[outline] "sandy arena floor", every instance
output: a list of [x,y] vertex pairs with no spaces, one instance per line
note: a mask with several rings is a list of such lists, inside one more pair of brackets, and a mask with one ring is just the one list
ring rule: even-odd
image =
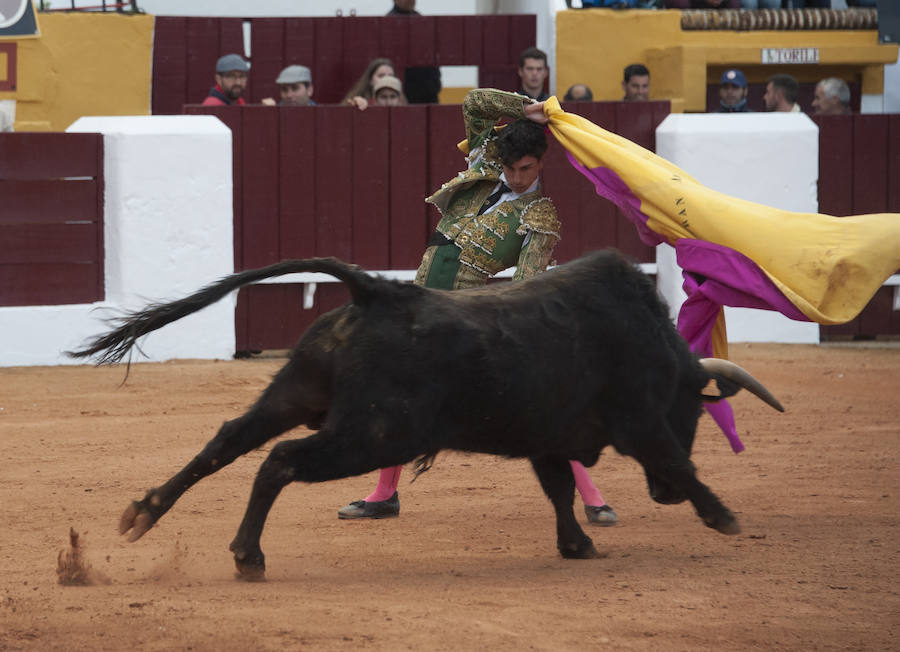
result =
[[[254,400],[283,359],[134,365],[124,386],[124,367],[0,368],[0,650],[842,650],[899,650],[900,634],[900,349],[791,345],[733,345],[731,356],[765,383],[788,409],[780,415],[745,393],[733,402],[747,451],[735,456],[707,416],[702,419],[693,457],[702,478],[740,518],[743,533],[729,538],[704,527],[687,504],[663,507],[650,501],[637,463],[608,450],[591,472],[621,519],[616,528],[585,528],[607,558],[569,562],[557,556],[552,511],[526,462],[444,452],[433,469],[410,486],[408,469],[401,484],[401,518],[366,522],[339,522],[335,511],[349,500],[363,497],[374,484],[374,474],[320,485],[287,487],[273,508],[262,542],[268,561],[268,582],[249,584],[235,580],[228,546],[243,513],[253,477],[271,444],[196,485],[142,540],[129,545],[115,533],[119,515],[129,502],[169,477],[200,450],[224,420],[237,415]],[[57,583],[57,554],[68,546],[70,526],[81,534],[84,558],[93,568],[94,586],[67,586]]]

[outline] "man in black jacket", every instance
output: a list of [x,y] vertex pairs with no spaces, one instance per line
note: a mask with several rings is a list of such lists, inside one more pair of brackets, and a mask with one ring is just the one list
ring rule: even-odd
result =
[[737,69],[729,69],[723,73],[720,82],[719,92],[720,104],[719,112],[750,112],[747,103],[748,88],[746,79],[744,73]]

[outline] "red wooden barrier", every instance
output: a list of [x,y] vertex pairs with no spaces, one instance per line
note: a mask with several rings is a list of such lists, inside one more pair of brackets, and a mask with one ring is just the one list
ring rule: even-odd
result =
[[[900,115],[853,115],[845,116],[813,116],[820,129],[819,144],[819,212],[840,216],[880,212],[900,212]],[[883,287],[876,294],[862,313],[855,319],[844,324],[822,327],[820,332],[823,340],[846,339],[850,338],[863,339],[887,335],[900,335],[900,311],[892,310],[894,287]]]
[[179,114],[185,103],[202,101],[214,83],[215,62],[223,53],[243,53],[243,35],[242,20],[238,18],[157,17],[155,21],[152,80],[152,114]]
[[900,115],[887,115],[888,123],[886,140],[888,147],[887,155],[888,159],[887,171],[888,179],[888,206],[892,212],[900,210]]
[[[338,103],[364,71],[369,61],[377,57],[387,57],[393,61],[401,78],[407,66],[478,65],[480,86],[515,89],[519,82],[516,71],[520,52],[536,43],[536,17],[532,15],[491,15],[487,16],[466,16],[249,18],[252,68],[245,97],[248,102],[257,103],[266,97],[279,97],[274,81],[280,69],[291,64],[304,64],[312,70],[314,97],[319,103]],[[242,25],[245,20],[237,18],[193,18],[160,16],[155,21],[152,85],[152,114],[175,114],[181,112],[184,104],[200,103],[214,83],[215,60],[224,53],[244,53]]]
[[[233,132],[235,267],[241,270],[289,258],[334,254],[372,268],[409,269],[417,267],[425,241],[437,218],[421,200],[464,165],[454,146],[463,136],[458,105],[391,108],[373,107],[363,113],[344,107],[292,108],[251,107],[246,109],[188,107],[187,112],[216,114]],[[0,305],[39,305],[91,302],[103,299],[103,138],[96,134],[19,134],[0,134],[0,195],[5,199],[0,226]],[[856,214],[874,210],[900,213],[900,115],[814,117],[820,128],[820,212],[838,215]],[[555,199],[563,224],[563,239],[555,253],[560,263],[592,249],[614,245],[642,261],[652,261],[652,251],[637,240],[634,229],[610,203],[598,199],[591,185],[566,164],[562,148],[551,142],[543,174],[544,190]],[[341,284],[320,285],[314,310],[302,310],[298,285],[257,286],[241,291],[236,316],[238,350],[288,347],[316,316],[348,298]],[[572,103],[565,107],[642,144],[653,144],[653,132],[668,110],[667,104]],[[860,316],[848,324],[822,328],[823,339],[900,335],[900,311],[893,310],[894,288],[883,287]]]
[[853,136],[852,121],[843,116],[818,116],[813,119],[819,127],[819,163],[818,200],[820,212],[837,216],[853,215],[853,175],[850,171],[852,167]]
[[27,133],[2,133],[0,137],[0,197],[4,197],[0,217],[0,306],[51,305],[94,302],[104,298],[103,269],[103,155],[102,136],[97,134]]
[[[422,200],[465,166],[464,156],[455,145],[465,137],[459,105],[437,105],[390,108],[372,106],[364,112],[341,106],[296,107],[185,107],[188,113],[211,113],[223,119],[233,130],[235,182],[235,269],[248,269],[295,257],[334,256],[374,269],[416,269],[425,244],[438,219],[438,212]],[[544,188],[557,204],[563,225],[563,239],[555,254],[560,263],[599,247],[616,246],[643,262],[654,261],[653,250],[639,242],[634,229],[613,205],[598,197],[591,185],[567,163],[562,147],[551,140],[543,175]],[[238,350],[286,348],[317,315],[348,300],[340,284],[319,285],[314,310],[299,311],[301,286],[257,286],[240,291],[236,319]],[[653,145],[653,131],[669,110],[666,102],[631,104],[625,112],[615,103],[580,103],[565,106],[615,131],[621,129],[638,142]]]
[[427,206],[423,200],[428,193],[427,159],[429,154],[421,144],[427,142],[428,112],[435,107],[408,107],[404,110],[391,112],[390,167],[390,212],[391,218],[390,241],[390,260],[392,265],[399,269],[414,269],[418,267],[422,254],[422,243],[426,242],[429,235]]
[[[235,131],[235,207],[236,269],[250,268],[286,258],[333,254],[373,269],[411,269],[417,267],[425,241],[438,219],[437,211],[421,200],[460,169],[464,161],[454,146],[463,137],[459,106],[434,105],[391,109],[373,107],[362,113],[344,107],[215,109],[190,108],[190,112],[211,112],[223,118]],[[820,211],[832,214],[854,214],[874,209],[899,212],[897,173],[900,168],[900,116],[840,116],[815,119],[820,126]],[[635,230],[612,204],[598,198],[592,186],[569,166],[559,145],[551,141],[542,176],[545,190],[556,202],[563,224],[563,239],[555,253],[560,263],[593,249],[614,245],[643,263],[654,260],[654,250],[640,243]],[[245,288],[238,301],[238,350],[285,348],[319,313],[343,303],[348,296],[338,283],[319,286],[315,310],[302,311],[299,286]],[[565,108],[653,149],[655,129],[669,111],[667,102],[644,103],[570,103]],[[895,311],[888,309],[893,289],[883,288],[860,318],[844,325],[823,328],[823,339],[898,334],[900,322]]]

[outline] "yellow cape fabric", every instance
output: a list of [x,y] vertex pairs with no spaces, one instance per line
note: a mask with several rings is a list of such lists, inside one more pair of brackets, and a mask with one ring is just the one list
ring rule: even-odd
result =
[[835,217],[822,214],[791,212],[736,198],[707,188],[675,165],[624,138],[609,132],[579,116],[563,111],[554,96],[543,105],[551,133],[587,169],[605,167],[616,173],[640,201],[640,209],[648,218],[647,226],[672,245],[682,238],[699,239],[731,248],[753,260],[797,308],[812,321],[822,324],[843,323],[856,317],[887,278],[900,269],[900,214],[888,213]]

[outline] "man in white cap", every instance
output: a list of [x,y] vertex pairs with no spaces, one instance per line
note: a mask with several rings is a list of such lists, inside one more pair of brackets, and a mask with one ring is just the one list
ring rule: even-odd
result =
[[381,106],[397,106],[406,104],[400,79],[391,75],[387,75],[378,79],[373,86],[373,92],[375,104]]
[[[302,65],[289,65],[281,71],[276,80],[280,90],[280,106],[311,106],[317,103],[312,100],[313,90],[310,68]],[[276,105],[274,98],[264,98],[261,104],[272,106]]]
[[408,104],[407,100],[403,92],[403,87],[400,79],[392,75],[386,75],[375,80],[373,87],[373,95],[372,100],[368,101],[361,97],[354,97],[351,103],[360,110],[366,110],[370,105],[383,106],[400,106]]
[[210,90],[208,96],[203,100],[202,105],[207,106],[213,106],[246,105],[245,100],[241,97],[246,88],[250,65],[239,54],[228,54],[219,58],[216,63],[215,74],[216,85]]

